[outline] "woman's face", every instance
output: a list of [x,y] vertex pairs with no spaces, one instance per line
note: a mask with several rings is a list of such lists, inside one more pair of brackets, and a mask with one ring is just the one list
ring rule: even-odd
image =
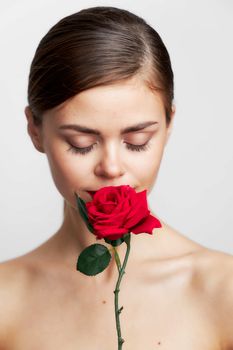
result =
[[[91,197],[86,191],[94,191],[106,186],[131,185],[137,192],[147,189],[148,194],[151,190],[157,176],[165,145],[171,129],[171,123],[168,129],[166,123],[164,106],[160,95],[148,89],[143,83],[136,79],[132,79],[113,85],[92,88],[82,92],[58,106],[45,112],[43,116],[43,127],[29,126],[29,132],[33,142],[36,134],[42,148],[47,156],[53,179],[58,190],[71,206],[76,208],[76,200],[73,192],[78,193],[84,201],[90,201]],[[133,127],[135,130],[126,130]]]

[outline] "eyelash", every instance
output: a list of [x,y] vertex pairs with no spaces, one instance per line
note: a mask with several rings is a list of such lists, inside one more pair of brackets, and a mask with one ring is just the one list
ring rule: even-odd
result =
[[[70,144],[71,147],[67,150],[70,151],[76,154],[81,154],[83,155],[90,152],[94,147],[94,145],[92,145],[88,147],[82,148],[76,147]],[[127,149],[131,150],[132,151],[138,151],[136,152],[145,151],[150,147],[149,142],[144,143],[146,144],[138,145],[134,145],[127,143],[126,144]]]

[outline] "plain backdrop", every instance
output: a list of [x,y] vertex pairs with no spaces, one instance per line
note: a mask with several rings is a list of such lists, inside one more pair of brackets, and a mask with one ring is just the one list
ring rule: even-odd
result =
[[229,0],[214,1],[196,0],[111,1],[43,0],[38,1],[20,0],[0,1],[0,81],[1,111],[0,156],[1,161],[0,202],[0,261],[4,261],[24,254],[35,248],[54,234],[61,224],[63,216],[63,199],[53,183],[46,156],[34,148],[28,135],[24,109],[27,104],[27,87],[30,64],[40,40],[58,20],[83,8],[95,6],[115,6],[129,10],[145,19],[161,36],[169,52],[175,77],[175,103],[177,108],[172,134],[166,147],[156,183],[148,199],[150,206],[162,220],[191,239],[207,247],[233,254],[233,189],[232,185],[233,173],[233,115],[232,111],[233,55],[233,2]]

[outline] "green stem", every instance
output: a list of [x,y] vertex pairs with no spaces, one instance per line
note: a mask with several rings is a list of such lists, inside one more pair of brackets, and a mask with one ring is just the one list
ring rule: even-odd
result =
[[[126,253],[122,267],[120,270],[118,268],[119,274],[119,275],[114,292],[115,294],[115,314],[116,324],[118,339],[118,350],[122,350],[122,345],[123,347],[124,340],[121,335],[120,320],[120,314],[123,308],[123,305],[119,310],[118,307],[118,296],[120,289],[119,290],[120,285],[123,275],[125,272],[125,268],[127,263],[130,250],[130,241],[131,237],[130,232],[127,237],[127,239],[125,239],[125,243],[127,244],[127,248]],[[115,259],[118,267],[117,259],[119,261],[120,261],[119,256],[116,250],[114,248]]]
[[115,259],[117,266],[119,274],[120,273],[121,267],[121,263],[119,257],[119,256],[115,247],[113,247],[113,250]]

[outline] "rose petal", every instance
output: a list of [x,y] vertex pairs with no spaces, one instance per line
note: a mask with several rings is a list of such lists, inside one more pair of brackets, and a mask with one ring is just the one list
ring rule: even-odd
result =
[[151,231],[155,228],[159,228],[162,227],[161,222],[155,217],[151,215],[147,216],[144,221],[143,219],[142,222],[134,226],[136,227],[131,228],[131,232],[135,234],[143,233],[147,233],[152,234],[153,232]]

